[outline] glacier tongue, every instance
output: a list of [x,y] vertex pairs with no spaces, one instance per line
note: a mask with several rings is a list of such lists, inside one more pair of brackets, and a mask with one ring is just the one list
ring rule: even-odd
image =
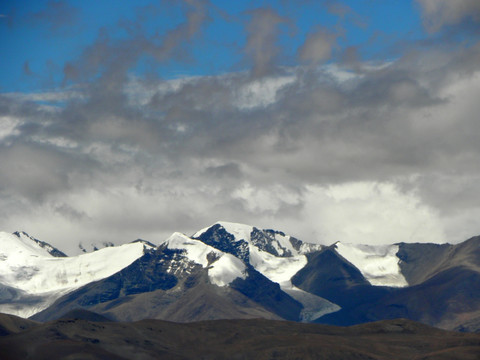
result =
[[380,286],[402,287],[409,286],[401,272],[399,264],[400,259],[396,255],[399,249],[398,245],[379,245],[375,246],[354,244],[344,244],[338,241],[335,245],[337,252],[348,261],[360,270],[363,276],[373,285]]
[[338,311],[342,308],[341,307],[323,298],[313,294],[309,293],[298,288],[290,284],[290,286],[282,286],[282,290],[301,303],[303,307],[300,317],[302,322],[309,322],[314,320],[324,315]]

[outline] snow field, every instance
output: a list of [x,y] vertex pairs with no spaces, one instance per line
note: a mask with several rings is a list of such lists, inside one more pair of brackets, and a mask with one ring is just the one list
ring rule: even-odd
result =
[[375,246],[352,244],[345,244],[338,242],[335,245],[338,253],[348,261],[360,270],[362,274],[372,285],[381,286],[404,287],[409,285],[401,272],[399,265],[399,260],[396,255],[399,249],[398,245],[379,245]]

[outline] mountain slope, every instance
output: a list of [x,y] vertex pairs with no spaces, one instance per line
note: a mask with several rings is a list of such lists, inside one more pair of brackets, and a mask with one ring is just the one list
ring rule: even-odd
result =
[[[401,260],[399,264],[405,274],[405,278],[416,284],[412,286],[400,288],[370,287],[356,284],[349,288],[336,287],[330,295],[313,287],[312,291],[342,306],[342,310],[335,313],[328,314],[317,320],[322,323],[335,324],[350,324],[403,317],[446,329],[462,329],[472,331],[480,331],[480,273],[479,269],[480,253],[480,237],[475,237],[457,245],[413,244],[400,244],[398,256]],[[358,291],[351,291],[356,287]],[[298,283],[299,287],[305,286]],[[360,299],[351,301],[348,299]]]
[[47,307],[62,295],[93,281],[110,276],[142,255],[148,246],[142,243],[132,243],[117,247],[107,248],[95,252],[73,257],[67,257],[57,249],[46,243],[35,239],[24,233],[0,233],[0,311],[25,317],[29,316]]
[[415,285],[423,282],[434,276],[440,272],[456,266],[464,266],[480,273],[480,237],[474,237],[459,244],[454,245],[448,244],[425,244],[415,243],[411,244],[403,243],[399,244],[399,250],[396,256],[401,260],[399,264],[402,272],[407,279],[410,285]]
[[291,279],[297,272],[306,266],[308,261],[307,254],[323,249],[324,245],[306,243],[282,232],[269,229],[263,230],[249,225],[220,221],[194,234],[192,238],[197,239],[215,248],[231,254],[241,259],[248,265],[273,282],[279,284],[281,290],[302,304],[302,309],[300,315],[301,321],[310,321],[329,312],[337,311],[340,307],[323,298],[302,290],[292,284]]
[[[78,307],[85,308],[104,314],[119,320],[136,320],[146,318],[161,318],[178,321],[193,321],[205,319],[230,318],[248,318],[261,316],[268,318],[283,318],[291,320],[298,320],[303,306],[281,290],[279,285],[272,282],[253,268],[232,255],[216,249],[197,240],[191,239],[179,233],[175,233],[154,251],[150,251],[127,267],[107,278],[87,285],[59,299],[49,308],[32,317],[37,320],[45,321]],[[140,304],[149,304],[148,310],[137,310]]]

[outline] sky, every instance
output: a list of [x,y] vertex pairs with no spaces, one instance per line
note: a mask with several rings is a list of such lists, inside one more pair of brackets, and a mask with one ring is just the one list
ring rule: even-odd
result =
[[405,242],[459,242],[480,234],[480,2],[476,0],[321,0],[233,1],[207,0],[127,1],[95,0],[3,0],[0,5],[0,231],[24,231],[70,254],[79,253],[79,244],[125,243],[140,238],[159,244],[176,230],[189,235],[219,220],[281,230],[305,241],[330,245],[335,242],[378,244]]

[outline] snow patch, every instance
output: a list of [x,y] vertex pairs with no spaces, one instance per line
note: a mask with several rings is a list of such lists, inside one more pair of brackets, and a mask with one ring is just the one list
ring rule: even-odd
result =
[[279,283],[281,285],[290,283],[290,279],[307,264],[307,258],[303,255],[288,257],[277,257],[267,252],[259,250],[258,248],[250,244],[249,246],[250,254],[250,263],[254,268],[272,281]]
[[358,268],[364,277],[373,285],[380,286],[402,287],[409,286],[401,271],[399,264],[400,259],[396,255],[399,249],[398,245],[379,245],[375,246],[354,244],[345,244],[338,242],[335,245],[338,253],[353,265]]

